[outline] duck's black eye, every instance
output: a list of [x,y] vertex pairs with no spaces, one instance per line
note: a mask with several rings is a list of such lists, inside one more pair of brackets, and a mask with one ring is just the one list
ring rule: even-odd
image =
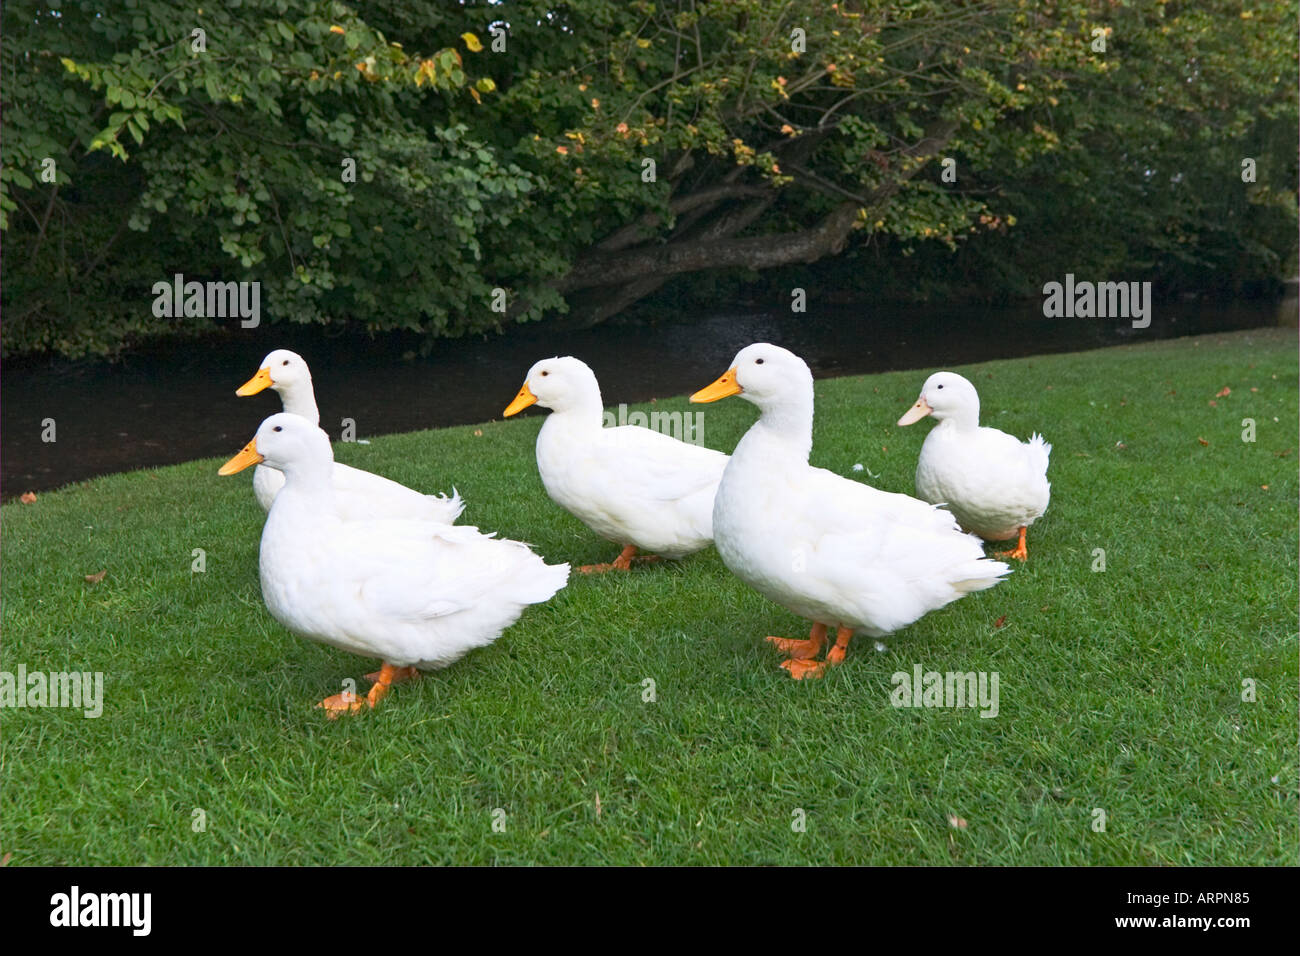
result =
[[287,366],[290,364],[289,360],[286,360],[282,361],[282,366]]
[[273,431],[276,432],[281,432],[282,430],[282,426],[274,426]]
[[548,375],[550,373],[546,370],[544,370],[539,374],[544,377]]
[[938,384],[937,387],[937,389],[941,389],[944,387],[943,384]]
[[764,359],[760,358],[759,358],[755,360],[755,364],[757,365],[761,365],[764,363]]

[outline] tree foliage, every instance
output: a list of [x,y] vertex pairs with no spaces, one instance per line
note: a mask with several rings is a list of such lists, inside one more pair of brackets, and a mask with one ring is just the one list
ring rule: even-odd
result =
[[[1079,271],[1166,267],[1186,282],[1199,271],[1276,272],[1294,240],[1294,3],[1263,3],[1248,14],[1226,1],[1129,5],[1099,0],[790,0],[513,0],[413,5],[232,0],[211,8],[143,0],[92,3],[15,0],[4,7],[4,128],[0,199],[5,245],[3,350],[108,355],[143,336],[203,331],[211,320],[154,318],[150,288],[168,278],[260,281],[268,319],[454,336],[566,311],[578,322],[601,321],[671,281],[691,283],[715,274],[778,274],[838,256],[847,264],[871,254],[905,278],[923,261],[930,283],[1031,291],[1046,258]],[[1241,184],[1240,159],[1258,153],[1259,181]],[[955,162],[956,183],[941,178],[940,158]]]

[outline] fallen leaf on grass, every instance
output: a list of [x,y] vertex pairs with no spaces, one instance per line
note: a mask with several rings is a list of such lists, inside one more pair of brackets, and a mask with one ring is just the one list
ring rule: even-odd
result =
[[25,504],[29,504],[34,503],[37,499],[37,495],[33,492],[24,492],[20,497],[20,501]]
[[1231,394],[1231,388],[1226,386],[1216,393],[1215,397],[1218,398],[1226,397]]
[[1266,491],[1269,490],[1269,485],[1265,484],[1264,484],[1260,486],[1262,490]]
[[1212,407],[1217,407],[1218,403],[1214,400],[1209,400],[1208,405]]
[[949,815],[947,819],[951,826],[956,829],[967,829],[968,825],[968,821],[963,818],[958,817],[954,815]]
[[1202,446],[1207,446],[1211,443],[1207,440],[1202,437],[1198,437],[1197,440]]
[[86,582],[93,584],[98,584],[104,579],[107,573],[106,569],[97,573],[84,575]]
[[0,859],[0,867],[7,866],[12,857],[11,853],[6,852]]
[[475,429],[473,433],[474,437],[482,437],[483,433],[481,429]]
[[1003,615],[997,619],[994,624],[994,628],[999,628],[1003,627],[1006,621],[1006,615]]
[[597,790],[595,793],[595,810],[598,820],[602,814],[602,806],[599,793]]

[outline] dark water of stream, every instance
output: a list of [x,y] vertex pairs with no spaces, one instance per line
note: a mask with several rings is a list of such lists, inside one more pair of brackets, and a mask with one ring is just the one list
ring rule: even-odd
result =
[[[1007,307],[943,306],[809,306],[808,314],[740,309],[642,324],[608,324],[589,330],[559,333],[542,324],[514,327],[505,335],[442,342],[428,359],[403,360],[409,342],[324,337],[318,329],[269,325],[226,333],[198,343],[172,344],[138,352],[116,364],[90,363],[8,366],[0,379],[0,495],[7,500],[28,491],[43,491],[98,475],[233,453],[250,439],[261,419],[281,407],[273,392],[242,400],[233,391],[254,373],[265,353],[283,346],[302,353],[311,367],[323,426],[337,439],[341,418],[354,418],[358,438],[495,419],[516,393],[529,366],[539,358],[572,353],[591,365],[601,383],[605,406],[689,393],[721,375],[738,349],[757,340],[781,344],[806,358],[817,378],[904,369],[924,370],[992,359],[1088,349],[1127,342],[1297,323],[1295,296],[1280,301],[1156,302],[1150,328],[1135,331],[1127,320],[1045,319],[1038,301]],[[55,420],[57,441],[42,442],[43,420]]]

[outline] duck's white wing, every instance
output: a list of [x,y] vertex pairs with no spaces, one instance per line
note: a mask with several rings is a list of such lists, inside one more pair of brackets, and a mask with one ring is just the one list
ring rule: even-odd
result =
[[951,513],[908,495],[884,491],[820,468],[809,468],[805,486],[804,504],[824,521],[847,531],[856,527],[868,529],[890,525],[907,530],[937,533],[960,532],[956,520]]
[[600,453],[609,467],[617,470],[617,480],[621,493],[638,499],[666,502],[678,501],[703,491],[715,489],[727,464],[728,456],[720,452],[682,441],[649,429],[636,426],[620,426],[603,430]]
[[801,504],[808,526],[819,528],[808,570],[838,601],[857,608],[880,632],[891,632],[969,592],[990,587],[1010,570],[1006,564],[985,558],[980,539],[961,531],[952,513],[906,495],[885,492],[820,469],[812,469]]
[[1034,481],[1045,476],[1052,446],[1044,440],[1041,435],[1035,434],[1028,443],[1000,430],[989,427],[980,427],[972,449],[977,453],[977,460],[969,466],[976,469],[982,482],[995,485],[1023,484]]
[[335,569],[333,576],[340,597],[355,602],[359,610],[385,619],[427,620],[474,608],[487,601],[517,606],[545,601],[567,582],[568,565],[547,565],[523,543],[493,538],[472,527],[443,525],[431,521],[389,520],[342,522],[329,539],[330,559]]
[[452,497],[427,495],[379,475],[337,462],[334,467],[334,485],[338,507],[342,516],[350,520],[411,517],[452,524],[464,509],[464,502],[454,488]]

